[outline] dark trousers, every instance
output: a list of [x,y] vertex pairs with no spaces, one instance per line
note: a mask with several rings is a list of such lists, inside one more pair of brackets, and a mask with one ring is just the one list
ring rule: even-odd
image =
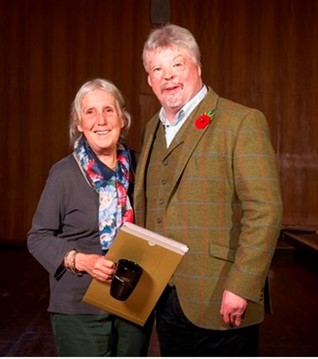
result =
[[159,343],[160,343],[161,356],[168,356],[172,357],[181,356],[187,357],[206,356],[258,356],[259,325],[255,325],[247,327],[228,330],[213,330],[200,328],[191,323],[184,315],[180,306],[175,288],[168,287],[165,291],[159,302],[156,310],[157,314],[156,320]]
[[152,318],[150,318],[143,328],[138,325],[115,316],[106,313],[102,315],[80,315],[60,314],[52,313],[51,320],[55,342],[59,356],[68,357],[68,356],[77,357],[85,356],[86,357],[113,356],[129,357],[132,356],[146,356],[152,328]]

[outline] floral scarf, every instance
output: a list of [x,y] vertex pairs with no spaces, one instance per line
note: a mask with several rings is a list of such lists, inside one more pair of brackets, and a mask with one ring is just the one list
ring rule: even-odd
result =
[[86,178],[91,187],[99,194],[99,227],[101,247],[103,251],[107,251],[111,245],[116,235],[118,230],[124,222],[133,222],[134,218],[133,211],[129,198],[127,194],[130,176],[130,163],[131,163],[129,150],[122,145],[119,145],[117,152],[118,161],[115,170],[112,170],[100,161],[87,142],[86,137],[82,136],[75,142],[73,154]]

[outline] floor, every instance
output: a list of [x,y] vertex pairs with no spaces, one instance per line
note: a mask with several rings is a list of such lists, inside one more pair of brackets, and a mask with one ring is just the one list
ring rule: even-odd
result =
[[[261,326],[260,349],[260,356],[318,356],[318,277],[317,252],[308,256],[304,251],[299,252],[283,241],[278,246],[270,271],[270,284],[272,292],[273,315],[267,316]],[[19,356],[33,357],[38,356],[56,356],[48,315],[46,311],[48,300],[48,278],[46,273],[43,269],[28,253],[24,246],[0,245],[0,356],[14,357]],[[160,356],[158,342],[154,331],[149,351],[148,356]]]

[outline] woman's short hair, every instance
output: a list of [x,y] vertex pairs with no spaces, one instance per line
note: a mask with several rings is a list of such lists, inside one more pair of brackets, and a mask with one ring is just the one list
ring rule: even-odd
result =
[[147,73],[149,72],[148,63],[148,56],[149,52],[153,51],[159,48],[163,48],[171,46],[179,47],[185,49],[198,65],[201,66],[201,56],[199,47],[196,40],[193,35],[188,29],[172,24],[167,24],[162,27],[152,30],[146,41],[144,45],[142,57],[144,67]]
[[97,89],[101,90],[113,96],[115,100],[115,104],[118,112],[122,117],[124,121],[124,125],[121,131],[120,142],[124,142],[131,124],[131,117],[130,113],[126,110],[126,103],[124,97],[122,93],[111,81],[99,78],[98,78],[88,81],[81,86],[76,95],[71,107],[71,111],[69,129],[69,135],[70,145],[73,147],[76,141],[83,133],[79,131],[77,126],[81,123],[81,108],[83,97],[88,93],[93,91]]

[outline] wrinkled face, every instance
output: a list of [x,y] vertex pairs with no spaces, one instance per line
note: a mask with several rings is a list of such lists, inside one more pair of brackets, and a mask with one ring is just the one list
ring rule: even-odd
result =
[[201,71],[200,67],[185,49],[173,47],[165,47],[156,49],[148,53],[147,59],[148,61],[148,82],[170,119],[202,88]]
[[88,93],[83,97],[81,105],[81,121],[77,129],[84,134],[93,151],[98,155],[108,154],[114,151],[116,151],[121,132],[124,125],[124,121],[118,112],[114,97],[110,94],[98,89],[96,89]]

